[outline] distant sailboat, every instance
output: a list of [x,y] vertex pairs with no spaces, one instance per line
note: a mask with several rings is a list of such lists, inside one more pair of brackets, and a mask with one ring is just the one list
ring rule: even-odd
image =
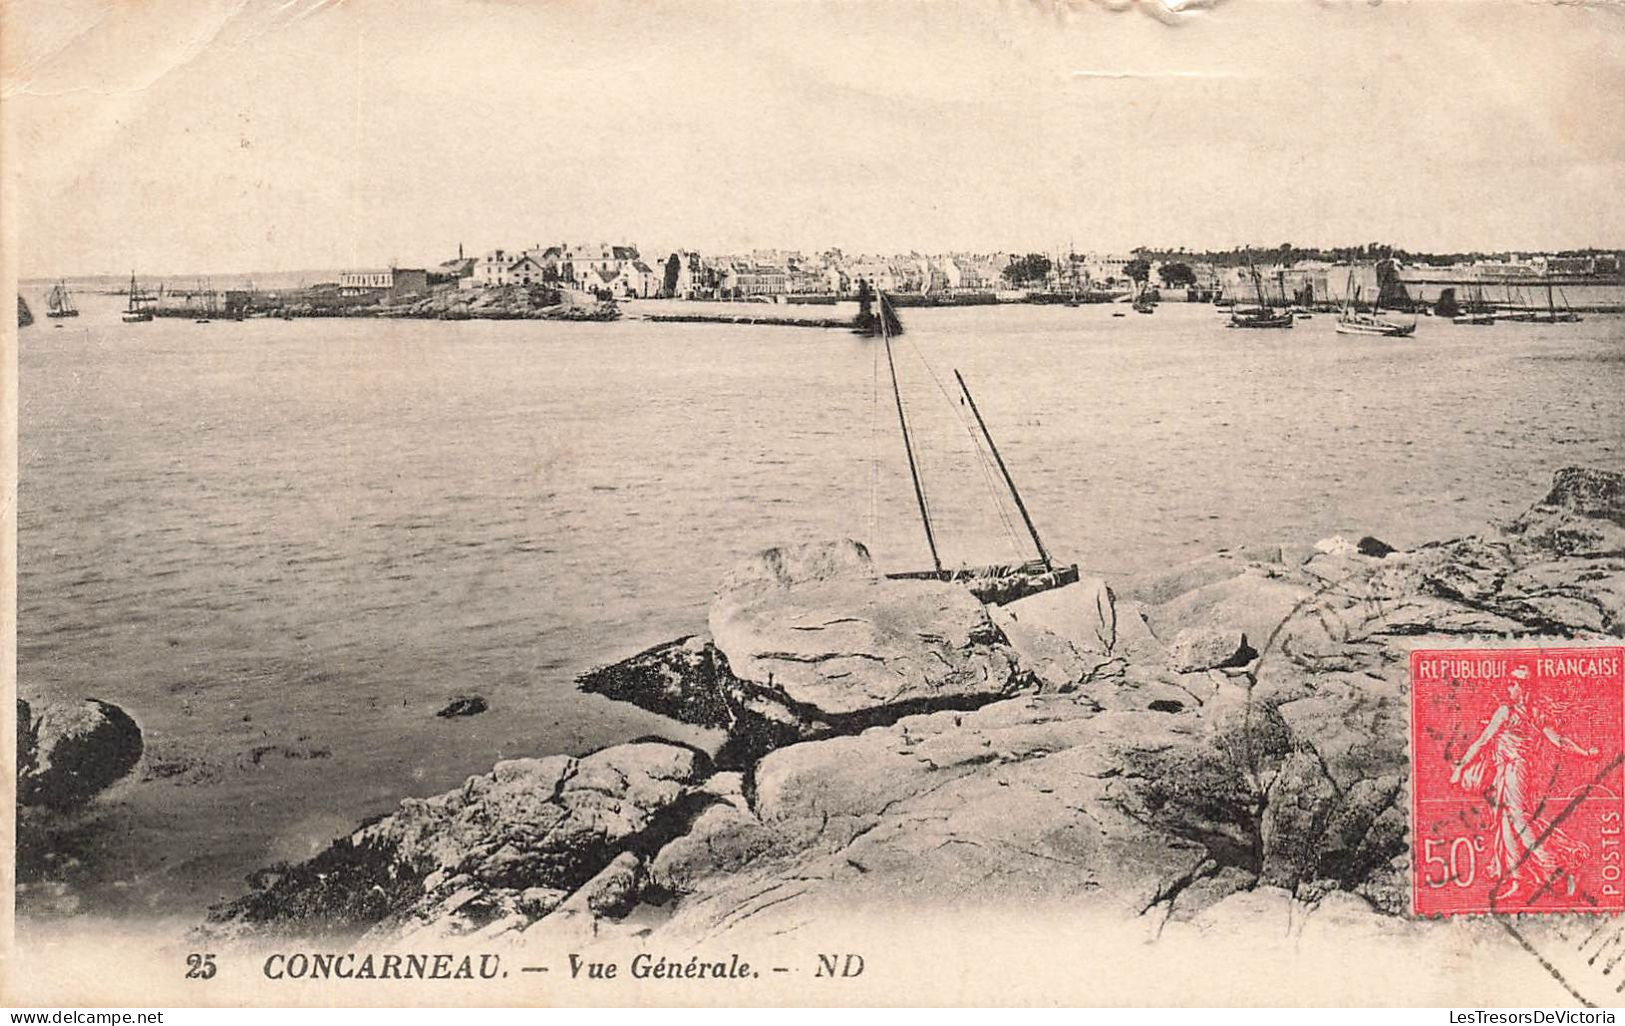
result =
[[129,298],[127,308],[121,317],[125,323],[136,323],[149,322],[153,320],[154,315],[150,305],[153,301],[152,297],[141,291],[134,273],[132,273],[129,289]]
[[1540,323],[1571,323],[1581,321],[1581,316],[1569,307],[1565,297],[1562,311],[1558,309],[1554,297],[1553,284],[1548,279],[1546,286],[1548,305],[1548,311],[1544,314],[1535,313],[1534,321]]
[[1456,324],[1484,326],[1496,323],[1496,317],[1484,297],[1481,285],[1475,285],[1471,299],[1462,311],[1451,319]]
[[1132,302],[1132,308],[1136,313],[1145,314],[1153,314],[1155,309],[1155,302],[1150,296],[1148,283],[1140,283]]
[[1294,315],[1289,309],[1277,315],[1267,299],[1260,274],[1249,258],[1248,269],[1254,285],[1257,306],[1252,308],[1243,308],[1238,305],[1231,308],[1230,319],[1227,326],[1233,328],[1264,329],[1291,328],[1294,320]]
[[49,292],[47,298],[47,317],[54,318],[78,317],[79,313],[64,282],[60,281]]
[[1380,300],[1374,301],[1370,314],[1357,312],[1355,306],[1360,289],[1352,283],[1352,267],[1349,272],[1348,289],[1344,305],[1337,322],[1336,331],[1341,334],[1350,334],[1389,337],[1408,337],[1415,332],[1417,325],[1414,315],[1409,325],[1377,316]]
[[1523,323],[1533,322],[1536,318],[1535,312],[1528,307],[1526,298],[1520,287],[1515,298],[1512,284],[1508,283],[1506,287],[1507,299],[1506,304],[1495,311],[1496,320]]

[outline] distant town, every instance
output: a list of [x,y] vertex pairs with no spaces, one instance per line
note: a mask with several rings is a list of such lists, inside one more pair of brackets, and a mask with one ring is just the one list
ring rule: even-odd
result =
[[[1378,243],[1326,249],[1282,246],[1211,251],[1140,248],[1126,253],[1062,251],[859,254],[832,248],[813,253],[775,249],[716,255],[686,249],[648,256],[634,243],[556,243],[464,253],[430,266],[346,269],[321,280],[271,287],[240,280],[234,287],[216,288],[210,279],[174,277],[93,288],[129,296],[126,319],[232,317],[389,316],[445,319],[504,318],[612,320],[622,316],[622,304],[653,300],[826,306],[883,292],[898,306],[1016,303],[1205,302],[1307,311],[1334,308],[1393,309],[1453,315],[1464,310],[1625,312],[1625,253],[1596,249],[1551,253],[1416,254]],[[757,320],[765,314],[640,309],[637,315],[659,320]],[[772,315],[772,322],[829,328],[850,323],[840,318],[795,318]]]
[[1294,293],[1320,283],[1316,295],[1329,298],[1336,293],[1332,271],[1390,262],[1416,280],[1465,282],[1561,279],[1619,279],[1623,261],[1619,252],[1594,251],[1566,254],[1455,255],[1446,259],[1412,255],[1380,245],[1334,250],[1237,250],[1221,254],[1141,249],[1128,253],[1018,253],[1008,252],[886,255],[848,254],[837,248],[811,254],[774,249],[713,256],[685,249],[647,259],[634,244],[563,244],[491,250],[478,257],[461,256],[432,268],[350,271],[337,282],[341,291],[424,289],[437,282],[455,282],[464,290],[547,284],[606,297],[739,300],[856,295],[863,283],[888,293],[933,295],[1027,291],[1121,291],[1144,285],[1217,294],[1251,289],[1251,268]]

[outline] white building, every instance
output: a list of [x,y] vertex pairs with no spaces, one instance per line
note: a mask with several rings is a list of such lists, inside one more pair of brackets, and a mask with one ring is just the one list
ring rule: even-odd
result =
[[500,248],[487,253],[476,261],[472,277],[478,287],[493,287],[511,284],[510,268],[518,254]]

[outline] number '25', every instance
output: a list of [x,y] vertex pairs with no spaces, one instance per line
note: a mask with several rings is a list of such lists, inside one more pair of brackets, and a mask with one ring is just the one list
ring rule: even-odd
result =
[[184,978],[206,980],[215,976],[217,972],[214,953],[202,954],[193,953],[186,956],[187,971]]

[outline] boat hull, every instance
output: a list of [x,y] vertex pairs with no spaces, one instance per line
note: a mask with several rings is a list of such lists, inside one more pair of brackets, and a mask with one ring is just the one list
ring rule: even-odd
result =
[[1341,334],[1383,337],[1407,337],[1415,333],[1416,327],[1414,323],[1407,325],[1381,321],[1351,320],[1339,320],[1335,330]]
[[1256,315],[1252,316],[1232,314],[1227,326],[1231,328],[1254,329],[1271,329],[1292,328],[1295,319],[1291,313],[1280,315]]
[[955,570],[900,572],[885,575],[891,580],[930,580],[964,584],[984,604],[1001,605],[1023,597],[1075,583],[1079,580],[1079,568],[1075,565],[1060,567],[1047,567],[1041,563],[1030,563],[1017,566],[992,566],[966,567]]

